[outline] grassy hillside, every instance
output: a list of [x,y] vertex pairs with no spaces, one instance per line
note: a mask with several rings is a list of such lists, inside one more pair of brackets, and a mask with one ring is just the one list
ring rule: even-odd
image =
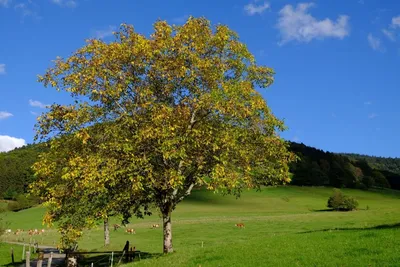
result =
[[[160,257],[162,250],[162,229],[150,229],[151,224],[161,222],[157,214],[147,218],[132,220],[130,226],[136,229],[137,235],[128,235],[121,230],[111,233],[111,245],[109,249],[121,250],[127,239],[139,250],[150,253],[151,258],[140,261],[134,266],[292,266],[371,266],[396,266],[400,259],[400,195],[397,191],[371,192],[348,189],[342,191],[357,198],[360,204],[359,210],[352,212],[325,212],[327,199],[332,192],[332,188],[314,187],[280,187],[266,189],[261,192],[248,191],[238,200],[230,196],[226,197],[203,191],[195,191],[192,196],[178,206],[173,215],[173,240],[176,254]],[[41,214],[45,211],[41,208],[35,208],[14,213],[7,213],[7,220],[11,222],[11,229],[41,227]],[[102,229],[100,224],[97,229],[86,232],[78,247],[87,250],[103,250],[102,241]],[[51,245],[57,238],[54,230],[48,230],[39,242]],[[233,225],[240,222],[245,224],[245,229],[238,229]],[[9,235],[2,238],[6,240],[16,240],[17,236]]]

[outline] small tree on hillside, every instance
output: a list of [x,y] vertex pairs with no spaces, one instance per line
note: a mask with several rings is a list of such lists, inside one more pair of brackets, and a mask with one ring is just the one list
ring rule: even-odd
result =
[[349,196],[345,196],[339,189],[334,189],[334,192],[332,196],[328,199],[328,203],[327,205],[328,207],[338,211],[350,211],[356,209],[358,205],[358,202],[354,198]]
[[[268,87],[273,81],[273,69],[257,65],[254,58],[235,33],[225,26],[219,25],[213,30],[206,18],[191,18],[182,26],[170,26],[164,21],[157,21],[154,25],[154,33],[148,38],[135,32],[132,26],[122,25],[121,30],[115,34],[116,41],[109,43],[98,40],[89,40],[88,44],[66,59],[57,58],[55,65],[40,80],[47,86],[71,93],[75,100],[73,105],[52,105],[49,112],[38,118],[38,137],[44,139],[56,136],[74,135],[85,143],[97,144],[95,153],[87,153],[83,159],[78,154],[68,160],[70,168],[63,170],[63,179],[73,183],[77,180],[87,183],[98,181],[102,184],[106,181],[113,185],[129,181],[131,185],[124,193],[146,197],[157,206],[163,217],[164,253],[173,252],[171,215],[177,204],[190,194],[195,185],[204,186],[209,189],[237,195],[245,188],[259,188],[264,185],[278,184],[288,181],[288,164],[294,157],[287,151],[287,143],[279,137],[278,131],[284,130],[284,123],[274,116],[263,98],[255,89]],[[104,141],[90,134],[88,127],[103,123]],[[57,161],[45,156],[40,160],[51,165]],[[62,193],[65,188],[60,189],[55,186],[53,191]],[[60,143],[54,147],[63,146],[60,138],[55,140]],[[39,164],[39,169],[46,168],[46,164]],[[97,174],[100,167],[104,173]]]

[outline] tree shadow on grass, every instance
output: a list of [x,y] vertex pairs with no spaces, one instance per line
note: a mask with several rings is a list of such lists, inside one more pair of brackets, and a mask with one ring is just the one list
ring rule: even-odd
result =
[[386,224],[369,227],[364,227],[346,228],[335,228],[316,230],[301,232],[300,232],[297,234],[302,234],[318,232],[340,231],[353,230],[370,230],[389,229],[393,229],[400,228],[400,223],[396,223],[392,224]]
[[320,209],[318,210],[314,209],[310,209],[310,211],[315,212],[332,212],[335,210],[331,209]]
[[[110,253],[105,254],[93,253],[88,252],[87,254],[86,252],[84,257],[81,256],[78,260],[78,266],[89,266],[93,263],[94,266],[109,266],[111,255]],[[134,259],[133,257],[133,262],[134,262],[147,259],[156,258],[157,258],[163,255],[162,253],[156,253],[140,252],[140,254],[136,253]],[[119,253],[114,255],[113,260],[113,265],[117,265],[119,262],[123,263],[127,263],[132,261],[126,261],[126,257]]]

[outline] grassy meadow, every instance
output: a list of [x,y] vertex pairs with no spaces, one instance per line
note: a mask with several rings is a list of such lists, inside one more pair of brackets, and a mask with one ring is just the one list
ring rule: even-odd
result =
[[[117,231],[111,230],[111,245],[107,248],[103,247],[103,233],[101,224],[95,229],[86,232],[79,244],[79,248],[86,251],[121,250],[127,240],[138,250],[144,252],[141,260],[124,266],[312,266],[400,266],[400,193],[394,191],[374,192],[346,189],[343,192],[356,198],[360,204],[358,211],[348,212],[338,212],[326,211],[327,198],[332,194],[332,188],[302,187],[277,187],[264,189],[260,192],[246,191],[239,200],[232,196],[223,196],[204,191],[194,191],[190,197],[181,203],[173,213],[173,240],[175,253],[162,257],[162,228],[150,229],[153,223],[162,223],[157,213],[143,219],[132,219],[129,227],[136,228],[136,235],[126,234],[122,228]],[[40,223],[44,210],[41,206],[27,210],[5,213],[5,219],[13,230],[20,228],[25,230],[45,227]],[[58,237],[54,229],[46,229],[45,235],[35,237],[40,244],[54,245]],[[26,234],[18,236],[12,234],[2,236],[2,241],[25,241],[30,239]],[[240,229],[235,227],[235,223],[244,223],[246,228]],[[118,223],[115,218],[111,223]]]

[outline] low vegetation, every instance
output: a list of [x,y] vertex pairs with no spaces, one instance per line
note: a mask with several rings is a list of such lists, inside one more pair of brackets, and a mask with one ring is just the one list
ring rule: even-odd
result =
[[327,206],[332,209],[338,211],[351,211],[356,209],[358,205],[358,204],[357,200],[350,196],[347,196],[342,193],[343,192],[338,189],[334,189],[334,192],[332,196],[328,199],[328,202]]
[[[134,228],[137,234],[127,234],[124,227],[110,233],[110,246],[105,249],[103,245],[103,228],[102,221],[98,221],[98,226],[92,230],[85,232],[79,243],[79,249],[88,251],[121,250],[127,240],[142,253],[142,260],[125,266],[286,266],[395,266],[400,260],[400,192],[392,190],[377,190],[373,192],[350,189],[340,189],[344,194],[356,198],[359,202],[358,209],[352,212],[326,212],[326,201],[332,193],[332,188],[316,187],[293,187],[264,188],[261,192],[245,191],[240,199],[230,196],[223,196],[200,190],[195,190],[192,195],[178,206],[175,212],[174,223],[175,247],[176,253],[162,257],[162,246],[159,241],[162,236],[162,228],[152,228],[153,224],[160,224],[161,220],[157,213],[143,219],[132,219],[127,228]],[[44,213],[44,208],[37,207],[7,214],[11,229],[20,229],[42,228],[41,217]],[[41,236],[36,237],[41,244],[53,245],[59,237],[55,228],[50,228]],[[3,236],[3,240],[16,241],[25,237],[12,234]],[[120,219],[110,217],[110,224],[119,223]],[[234,225],[244,223],[245,228],[239,228]]]

